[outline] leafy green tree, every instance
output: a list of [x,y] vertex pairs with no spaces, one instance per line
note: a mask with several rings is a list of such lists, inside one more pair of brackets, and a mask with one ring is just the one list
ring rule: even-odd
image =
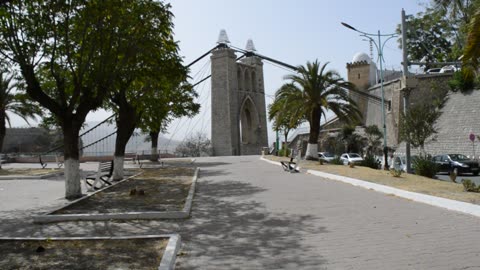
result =
[[[438,12],[431,8],[427,8],[426,12],[421,12],[416,15],[406,15],[407,31],[406,30],[407,41],[407,56],[410,61],[439,62],[456,60],[460,55],[452,52],[453,42],[453,30],[447,19]],[[402,48],[402,38],[398,38],[399,47]],[[400,24],[397,28],[397,33],[401,34],[401,27]],[[431,68],[428,63],[425,68]]]
[[349,96],[347,90],[352,89],[354,85],[344,80],[336,71],[326,70],[328,63],[321,65],[316,59],[313,63],[309,62],[304,66],[299,66],[296,74],[287,75],[285,78],[292,81],[280,88],[276,93],[275,99],[284,99],[290,107],[298,109],[298,113],[294,116],[297,119],[306,119],[310,125],[310,131],[306,154],[306,159],[318,159],[318,138],[320,130],[320,120],[328,111],[332,111],[341,121],[348,122],[355,122],[359,120],[361,115],[355,103]]
[[[123,165],[126,145],[136,127],[140,126],[143,116],[148,119],[169,114],[173,107],[169,105],[175,102],[176,107],[185,106],[185,100],[179,101],[177,97],[184,97],[183,93],[179,86],[187,79],[187,70],[182,64],[181,58],[178,54],[178,47],[173,37],[172,24],[173,14],[169,11],[170,5],[164,5],[160,2],[148,0],[143,0],[129,6],[128,16],[124,15],[120,28],[123,33],[121,37],[128,48],[125,51],[136,56],[123,64],[116,74],[116,86],[112,93],[109,104],[116,113],[117,133],[115,148],[115,153],[113,179],[123,179]],[[149,122],[150,128],[155,129],[159,125]]]
[[380,130],[377,125],[372,125],[365,127],[365,134],[366,142],[367,148],[366,146],[367,155],[374,155],[380,152],[381,152],[381,146],[382,142],[381,141],[383,134]]
[[[124,29],[125,23],[130,23],[130,15],[140,1],[116,1],[112,0],[96,1],[57,1],[35,0],[29,1],[13,0],[0,7],[0,52],[19,68],[26,84],[26,93],[35,101],[45,108],[53,117],[62,130],[63,134],[66,180],[66,198],[76,198],[81,196],[79,165],[78,135],[88,113],[101,107],[117,85],[117,75],[124,66],[134,61],[138,53],[134,46],[143,40],[134,40],[139,36],[125,31],[132,31],[135,27]],[[132,34],[130,40],[124,37]]]
[[[158,137],[160,132],[164,131],[173,119],[185,116],[192,116],[198,112],[200,108],[199,104],[194,101],[197,95],[192,86],[188,83],[183,82],[176,86],[170,84],[170,87],[158,92],[159,94],[159,99],[162,100],[161,105],[152,103],[148,106],[145,107],[145,111],[142,117],[140,126],[143,132],[148,133],[150,137],[152,153],[151,158],[154,161],[158,160]],[[169,82],[176,82],[173,78]]]
[[[303,117],[302,112],[297,108],[292,107],[288,106],[288,102],[284,99],[276,98],[273,103],[268,106],[268,115],[269,121],[273,121],[273,129],[276,131],[282,131],[284,135],[284,140],[286,144],[287,142],[288,135],[291,130],[295,129],[306,120]],[[283,151],[286,157],[288,155],[288,151]]]
[[25,93],[21,92],[22,86],[16,77],[14,73],[8,74],[7,70],[0,70],[0,152],[2,151],[4,138],[6,133],[6,124],[10,125],[10,119],[7,113],[8,112],[18,115],[28,124],[28,119],[30,118],[35,119],[35,115],[41,115],[41,111],[36,104],[27,99]]
[[424,153],[425,152],[424,147],[426,142],[435,140],[438,130],[435,124],[441,114],[440,107],[436,107],[430,104],[420,104],[411,107],[407,112],[402,114],[400,118],[400,126],[399,133],[401,141],[409,142],[413,147],[418,148]]

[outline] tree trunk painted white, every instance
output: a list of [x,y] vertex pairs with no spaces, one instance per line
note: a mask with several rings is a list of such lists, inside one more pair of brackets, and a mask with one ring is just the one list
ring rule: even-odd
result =
[[153,156],[158,154],[158,148],[156,147],[152,147],[151,150],[151,155]]
[[318,144],[312,144],[308,143],[307,146],[306,152],[305,159],[318,159]]
[[65,183],[65,198],[70,199],[74,199],[78,198],[82,196],[81,189],[80,180],[79,165],[79,161],[75,159],[65,159],[65,174],[66,178]]
[[158,148],[156,147],[152,147],[151,150],[151,156],[150,160],[153,162],[157,162],[159,159]]
[[114,156],[114,166],[112,179],[116,181],[120,180],[124,178],[124,156]]

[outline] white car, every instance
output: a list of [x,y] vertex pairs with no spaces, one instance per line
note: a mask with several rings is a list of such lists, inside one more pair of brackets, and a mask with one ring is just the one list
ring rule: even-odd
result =
[[440,71],[438,72],[441,73],[451,73],[455,72],[459,70],[460,69],[452,65],[450,65],[442,67]]
[[357,164],[364,160],[363,159],[359,154],[355,153],[345,153],[340,156],[340,159],[343,161],[344,165],[348,165],[352,163],[355,164]]
[[335,157],[333,154],[326,152],[318,152],[318,157],[319,159],[324,161],[327,162],[327,163],[332,161]]

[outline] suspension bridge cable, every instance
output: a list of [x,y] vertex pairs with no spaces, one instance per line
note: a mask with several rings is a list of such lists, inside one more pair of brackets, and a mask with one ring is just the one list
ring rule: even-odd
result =
[[115,130],[115,131],[106,136],[95,141],[91,143],[80,148],[80,150],[82,150],[93,145],[98,143],[116,134],[117,132],[117,130]]
[[197,72],[192,78],[192,82],[195,82],[199,77],[203,77],[204,76],[199,76],[199,74],[203,73],[206,68],[208,67],[209,63],[211,63],[211,60],[209,60],[204,63],[204,64]]
[[[115,113],[113,114],[98,124],[84,132],[79,135],[79,139],[80,138],[89,133],[95,129],[99,126],[110,120],[110,119],[116,115]],[[64,144],[57,146],[46,151],[40,154],[39,155],[39,156],[46,155],[52,152],[62,149],[64,146]]]
[[223,45],[221,44],[220,44],[216,46],[202,55],[202,56],[199,57],[189,64],[186,66],[189,67],[191,66],[202,59],[212,52],[214,50],[220,47],[221,46]]
[[[165,145],[165,148],[168,148],[170,145],[170,143],[175,135],[176,135],[178,127],[180,126],[180,124],[184,118],[180,118],[175,129],[174,130],[169,139]],[[208,69],[209,68],[205,68],[210,61],[208,61],[197,74],[198,74],[202,75],[199,77],[203,77],[206,73]],[[212,76],[210,74],[209,76],[194,84],[192,87],[194,87],[198,85],[210,77]],[[188,123],[187,131],[191,124],[192,118],[190,118],[190,120]],[[202,104],[204,102],[198,102]],[[201,86],[204,87],[205,85]],[[203,92],[203,87],[202,90]]]

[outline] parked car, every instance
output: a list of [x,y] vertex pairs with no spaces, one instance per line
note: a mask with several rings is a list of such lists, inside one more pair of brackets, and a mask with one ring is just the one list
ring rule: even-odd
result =
[[440,73],[441,69],[442,68],[433,68],[429,69],[424,73],[429,74],[435,74]]
[[441,73],[453,73],[459,70],[458,68],[452,65],[448,65],[443,67],[442,67],[440,71],[438,72]]
[[318,157],[319,159],[324,161],[327,162],[327,163],[332,161],[335,157],[333,154],[326,152],[318,152]]
[[348,165],[352,163],[355,164],[357,164],[364,160],[363,159],[359,154],[355,153],[345,153],[340,156],[340,159],[343,161],[344,165]]
[[463,173],[471,173],[475,176],[479,175],[480,170],[478,161],[472,160],[464,155],[460,154],[446,154],[444,155],[438,155],[433,157],[433,161],[439,166],[439,172],[445,172],[447,173],[456,172],[457,176]]
[[[393,164],[394,168],[399,168],[404,172],[406,172],[406,156],[395,156],[394,159]],[[415,165],[414,167],[415,162],[414,161],[419,157],[415,155],[413,155],[412,154],[410,163],[411,165],[411,169],[413,173],[415,170]]]

